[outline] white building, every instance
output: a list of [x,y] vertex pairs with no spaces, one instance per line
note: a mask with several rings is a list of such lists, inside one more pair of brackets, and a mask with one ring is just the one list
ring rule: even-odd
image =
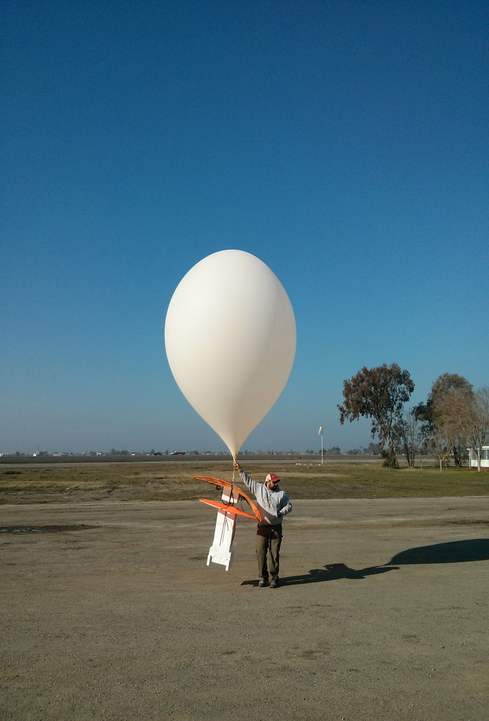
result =
[[[482,448],[481,459],[481,469],[489,469],[489,446],[485,444]],[[475,453],[472,449],[468,449],[469,453],[469,468],[473,468],[477,469],[478,465],[477,464],[477,458]]]

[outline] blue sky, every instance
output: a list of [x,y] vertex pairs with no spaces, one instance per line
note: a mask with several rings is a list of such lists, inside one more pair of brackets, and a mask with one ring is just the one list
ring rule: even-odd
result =
[[3,6],[1,148],[1,297],[0,452],[111,450],[224,449],[223,443],[181,396],[169,369],[164,348],[164,324],[167,307],[178,282],[193,265],[214,251],[235,247],[255,254],[271,267],[286,288],[296,315],[298,338],[296,361],[283,395],[244,445],[244,449],[319,449],[318,426],[324,425],[324,447],[338,445],[344,450],[371,442],[368,421],[340,426],[337,404],[342,402],[342,384],[363,366],[397,363],[409,371],[416,385],[412,403],[424,401],[434,380],[444,372],[463,374],[476,388],[489,385],[488,282],[489,6],[484,2],[327,1],[302,3],[189,1],[169,2],[50,2],[20,0]]

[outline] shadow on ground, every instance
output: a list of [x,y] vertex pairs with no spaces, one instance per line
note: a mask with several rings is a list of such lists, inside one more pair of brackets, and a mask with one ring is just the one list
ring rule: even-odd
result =
[[389,565],[426,564],[470,562],[489,560],[489,539],[472,539],[468,540],[456,541],[419,547],[407,550],[395,555],[391,560]]
[[[280,580],[280,586],[286,586],[323,582],[347,578],[357,580],[365,578],[367,576],[380,574],[388,572],[392,570],[397,570],[394,566],[377,566],[358,570],[352,569],[342,563],[336,564],[328,564],[322,568],[312,569],[307,573],[294,576],[282,577]],[[258,580],[246,581],[240,585],[258,585]]]
[[[394,570],[399,570],[399,566],[408,565],[471,562],[489,560],[489,539],[473,539],[436,544],[409,549],[397,554],[386,564],[355,570],[342,563],[329,564],[317,569],[311,569],[308,573],[281,578],[280,585],[287,586],[322,582],[343,579],[360,580],[369,576],[381,574]],[[258,586],[258,580],[244,581],[242,585]]]

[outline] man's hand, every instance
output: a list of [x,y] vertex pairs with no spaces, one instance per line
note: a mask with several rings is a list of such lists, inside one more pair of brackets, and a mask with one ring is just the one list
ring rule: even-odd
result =
[[234,469],[240,472],[242,470],[239,464],[235,458],[233,461],[233,465]]

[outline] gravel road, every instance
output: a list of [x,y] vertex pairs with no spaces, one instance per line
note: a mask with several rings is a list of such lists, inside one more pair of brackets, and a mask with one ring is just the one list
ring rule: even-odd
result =
[[233,568],[228,572],[216,565],[206,566],[207,551],[212,542],[215,512],[198,502],[111,502],[9,506],[0,507],[1,628],[0,721],[173,720],[203,719],[260,721],[270,719],[472,721],[489,719],[488,583],[489,575],[489,497],[437,499],[297,501],[284,526],[281,588],[257,588],[254,552],[254,522],[238,519]]

